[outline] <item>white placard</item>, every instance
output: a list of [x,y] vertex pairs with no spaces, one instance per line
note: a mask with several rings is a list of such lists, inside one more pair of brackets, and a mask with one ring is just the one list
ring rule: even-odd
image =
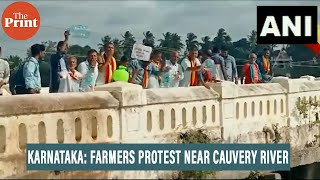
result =
[[150,60],[150,56],[152,51],[152,48],[151,47],[140,44],[134,44],[132,52],[131,57],[132,58],[145,61],[149,61]]

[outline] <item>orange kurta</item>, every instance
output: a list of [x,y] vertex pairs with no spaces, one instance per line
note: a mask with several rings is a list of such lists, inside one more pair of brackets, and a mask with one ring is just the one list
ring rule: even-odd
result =
[[[197,71],[191,71],[190,84],[190,86],[197,86],[198,84]],[[191,65],[191,68],[196,67],[197,63],[196,65],[196,61],[190,61]]]
[[268,58],[265,58],[263,55],[262,59],[262,63],[265,70],[266,74],[268,74],[270,70],[270,63]]
[[[105,84],[111,83],[112,79],[113,72],[116,70],[116,61],[114,57],[112,57],[111,60],[111,62],[106,65],[105,74]],[[106,54],[104,54],[104,55],[104,59],[106,62],[107,58]]]
[[149,79],[149,73],[147,67],[147,65],[144,69],[143,82],[142,81],[143,85],[142,83],[143,87],[143,88],[147,88],[148,87]]

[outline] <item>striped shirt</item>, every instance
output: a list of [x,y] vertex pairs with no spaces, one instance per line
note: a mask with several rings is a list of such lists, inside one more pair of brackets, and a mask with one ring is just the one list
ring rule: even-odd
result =
[[135,59],[131,61],[130,62],[128,65],[128,71],[131,76],[134,70],[135,71],[137,70],[138,72],[134,83],[137,84],[142,85],[144,72],[144,69],[142,65],[143,62],[136,59]]

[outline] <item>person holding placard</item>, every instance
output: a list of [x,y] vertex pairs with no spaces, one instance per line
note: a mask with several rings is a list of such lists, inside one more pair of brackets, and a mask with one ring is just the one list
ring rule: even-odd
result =
[[145,61],[136,59],[132,60],[131,60],[128,65],[129,79],[129,81],[127,82],[139,85],[142,85],[144,75],[144,71],[145,67],[149,64],[149,61]]
[[[146,67],[149,65],[150,61],[150,53],[152,50],[152,48],[144,46],[146,45],[144,41],[143,43],[143,46],[136,44],[134,45],[131,57],[134,59],[128,63],[129,81],[127,82],[131,83],[141,85],[143,86],[144,82],[148,76],[144,72],[146,71]],[[138,54],[135,50],[136,47],[140,47],[138,48],[141,49],[147,50],[148,53]],[[141,58],[138,57],[143,57]]]

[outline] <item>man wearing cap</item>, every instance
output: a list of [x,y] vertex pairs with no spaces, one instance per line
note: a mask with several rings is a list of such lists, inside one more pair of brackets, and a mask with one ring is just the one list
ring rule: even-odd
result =
[[2,87],[7,84],[8,84],[9,79],[10,75],[10,70],[8,62],[2,59],[1,58],[2,49],[0,46],[0,97],[2,94]]
[[124,82],[128,82],[129,78],[129,74],[127,70],[128,60],[129,59],[125,56],[123,56],[120,61],[119,67],[113,72],[113,75],[112,80],[115,82],[119,81]]

